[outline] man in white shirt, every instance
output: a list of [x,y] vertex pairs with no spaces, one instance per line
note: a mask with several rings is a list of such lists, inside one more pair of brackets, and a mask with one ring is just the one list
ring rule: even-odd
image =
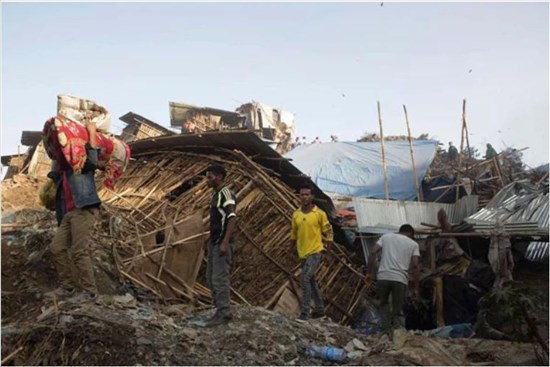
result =
[[[369,255],[367,268],[373,276],[374,274],[377,253],[381,251],[380,263],[377,274],[376,292],[380,302],[380,308],[382,320],[382,331],[389,331],[396,328],[404,327],[404,321],[402,316],[402,311],[406,290],[408,283],[409,268],[412,268],[413,278],[413,291],[412,295],[415,299],[418,295],[419,281],[419,271],[418,264],[420,252],[418,244],[413,240],[414,236],[414,230],[412,226],[406,224],[401,226],[398,233],[392,233],[383,235],[377,242]],[[388,301],[390,296],[392,297],[391,306],[391,312]]]

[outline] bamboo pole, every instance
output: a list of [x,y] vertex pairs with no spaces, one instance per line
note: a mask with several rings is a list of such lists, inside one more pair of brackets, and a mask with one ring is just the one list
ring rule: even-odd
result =
[[505,183],[501,170],[500,165],[496,157],[493,157],[492,160],[498,177],[501,183],[501,187],[504,187],[506,183]]
[[380,103],[381,102],[377,101],[378,116],[380,131],[381,153],[382,151],[382,160],[384,176],[384,185],[385,199],[389,201],[389,191],[388,184],[387,169],[385,155],[384,145],[383,128],[381,114],[381,110]]
[[134,283],[146,289],[147,289],[153,293],[159,298],[163,298],[161,294],[157,291],[147,285],[141,281],[122,270],[120,270],[120,273],[124,276],[130,280]]
[[1,365],[3,365],[9,362],[20,352],[25,348],[22,346],[21,346],[15,350],[3,359],[2,358]]
[[[461,143],[460,147],[459,160],[457,168],[460,169],[462,165],[462,161],[464,146],[464,142],[465,138],[464,133],[464,121],[463,119],[461,126]],[[455,202],[457,202],[459,198],[460,189],[459,185],[460,181],[460,172],[459,170],[456,174],[456,189]],[[465,107],[465,98],[463,101],[463,110]]]
[[20,151],[20,145],[18,145],[17,148],[18,163],[17,170],[18,175],[21,171],[21,168],[22,164],[20,167],[19,163],[20,157],[21,156]]
[[[175,245],[180,245],[192,240],[206,235],[209,234],[209,231],[201,233],[197,234],[196,234],[178,241],[174,242],[169,245],[170,248],[177,246]],[[164,250],[164,247],[159,247],[154,249],[136,256],[136,259],[140,259],[146,257]],[[133,260],[131,259],[126,259],[122,261],[124,262],[123,263],[127,264]]]
[[[180,205],[177,209],[175,214],[171,217],[169,221],[170,225],[168,234],[166,236],[164,243],[164,248],[162,254],[161,261],[157,275],[159,278],[161,274],[165,264],[168,247],[170,243],[170,241],[175,229],[174,226],[175,226],[174,222],[177,221],[177,217],[179,213],[181,207]],[[163,215],[166,219],[165,211],[166,207],[164,207],[163,210]]]
[[403,105],[408,135],[408,139],[411,157],[413,171],[413,175],[417,193],[417,201],[421,201],[423,200],[423,196],[421,191],[419,185],[416,167],[415,162],[413,146],[411,136],[411,132],[410,127],[407,110],[405,105]]
[[539,180],[538,180],[536,184],[540,184],[541,183],[549,177],[549,173],[548,172]]
[[471,159],[472,159],[470,146],[469,141],[469,136],[466,117],[466,99],[463,99],[463,111],[462,115],[463,121],[463,128],[465,132],[465,138],[468,151],[468,155],[471,161]]

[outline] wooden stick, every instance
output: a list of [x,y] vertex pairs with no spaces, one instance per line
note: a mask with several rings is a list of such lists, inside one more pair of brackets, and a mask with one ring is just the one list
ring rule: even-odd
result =
[[[161,274],[165,264],[166,256],[168,250],[169,242],[174,232],[174,226],[181,207],[179,205],[173,217],[171,217],[169,230],[168,234],[165,239],[164,244],[164,248],[162,254],[161,261],[157,275],[159,278]],[[165,217],[165,212],[166,206],[163,210],[163,214]]]
[[[503,158],[516,153],[529,149],[529,147],[524,147],[526,148],[519,149],[513,152],[504,152],[498,153],[495,157],[499,158]],[[492,158],[489,158],[470,166],[465,167],[466,171],[492,162]]]
[[540,184],[541,183],[546,179],[549,177],[549,173],[547,172],[540,180],[536,182],[536,184]]
[[262,249],[260,245],[258,245],[252,237],[243,229],[241,225],[237,224],[237,226],[245,236],[251,244],[259,250],[261,254],[265,256],[268,259],[275,265],[289,276],[293,276],[291,272],[281,265],[274,259]]
[[506,182],[504,180],[501,169],[500,165],[497,158],[495,157],[492,158],[494,166],[502,186],[503,188],[506,184]]
[[244,303],[248,305],[249,306],[251,306],[251,304],[238,292],[232,287],[230,287],[231,292]]
[[436,258],[435,246],[435,242],[433,239],[429,241],[430,251],[430,268],[432,272],[434,272],[436,267],[436,261],[435,256]]
[[437,202],[446,195],[446,193],[450,191],[451,187],[455,187],[453,186],[449,187],[444,191],[444,192],[440,194],[440,196],[435,199],[434,202]]
[[147,272],[144,273],[144,274],[151,279],[157,282],[162,285],[167,286],[167,283],[164,281]]
[[272,297],[272,298],[267,301],[263,306],[263,307],[268,309],[271,308],[280,297],[286,288],[289,284],[290,281],[288,280],[284,283],[283,283],[275,293]]
[[[127,203],[129,206],[133,208],[142,215],[147,217],[147,216],[143,211],[136,207],[127,199],[121,196],[117,193],[107,188],[104,188],[106,191],[111,193]],[[149,219],[157,225],[160,225],[156,220],[152,219]]]
[[156,295],[157,297],[162,298],[162,295],[152,288],[148,286],[144,283],[134,277],[122,270],[120,270],[120,273],[136,284],[146,289],[147,289]]
[[24,349],[24,346],[21,346],[15,350],[3,359],[2,358],[1,365],[4,365],[9,362],[20,352]]
[[139,234],[139,230],[136,223],[134,221],[134,226],[136,231],[136,235],[138,244],[135,248],[134,254],[132,258],[131,264],[127,270],[129,273],[133,268],[134,264],[138,254],[138,249],[142,250],[141,251],[142,256],[145,255],[145,250],[143,244],[143,243]]
[[463,127],[465,131],[466,145],[467,145],[468,153],[470,160],[472,159],[470,146],[469,141],[469,136],[466,117],[466,99],[463,99]]
[[435,187],[430,189],[430,191],[442,190],[443,189],[451,188],[459,186],[463,186],[466,184],[462,183],[458,184],[454,183],[455,184],[446,185]]
[[405,105],[403,105],[408,135],[408,139],[411,157],[413,172],[413,176],[416,188],[417,194],[417,201],[422,201],[423,199],[422,191],[420,189],[415,162],[414,156],[413,143],[412,145],[411,133],[408,116],[407,110]]
[[378,101],[377,100],[378,116],[380,131],[380,138],[381,146],[382,160],[384,176],[384,185],[385,199],[389,201],[389,193],[388,182],[387,169],[385,156],[384,143],[383,130],[381,114],[380,102]]
[[360,279],[364,279],[366,277],[353,268],[338,256],[335,254],[331,252],[327,252],[329,253],[339,262],[342,264],[350,271],[355,275],[359,277]]
[[[177,241],[169,245],[170,248],[182,244],[186,242],[205,235],[209,234],[209,231],[201,233],[200,233]],[[137,256],[138,259],[154,254],[158,252],[163,251],[164,247],[160,247],[155,249],[154,249],[144,253]],[[131,259],[127,259],[122,262],[128,263]]]
[[[460,149],[459,160],[457,168],[460,169],[462,166],[462,161],[464,146],[464,138],[465,140],[464,133],[464,120],[462,121],[461,130],[461,142]],[[460,171],[458,171],[456,175],[456,182],[455,184],[457,185],[456,189],[455,202],[458,201],[459,197],[460,190],[458,184],[459,186],[460,180]],[[465,107],[465,98],[463,101],[463,111]]]

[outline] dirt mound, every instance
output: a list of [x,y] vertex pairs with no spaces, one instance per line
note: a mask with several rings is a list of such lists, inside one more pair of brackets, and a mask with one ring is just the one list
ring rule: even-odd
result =
[[[350,329],[325,319],[302,321],[260,308],[241,305],[233,308],[234,318],[230,324],[211,328],[204,328],[197,325],[191,313],[204,317],[212,314],[212,310],[194,310],[183,304],[163,305],[141,301],[128,294],[124,296],[102,296],[97,300],[82,301],[71,299],[60,301],[46,299],[23,319],[2,324],[3,353],[17,352],[11,361],[15,364],[100,365],[332,365],[340,364],[355,365],[465,365],[481,362],[485,365],[536,364],[531,344],[466,339],[448,340],[435,339],[407,332],[395,333],[393,342],[386,336],[365,337],[356,334]],[[347,349],[349,358],[341,362],[331,362],[304,355],[302,348],[309,345],[332,346]]]
[[41,185],[49,178],[41,177],[37,179],[23,174],[19,174],[10,179],[4,180],[1,182],[2,190],[2,202],[1,204],[2,212],[10,210],[19,210],[25,208],[41,208],[38,196]]
[[[57,286],[57,275],[49,249],[50,244],[57,228],[57,223],[53,212],[42,209],[23,209],[25,210],[3,212],[2,225],[2,319],[8,319],[16,313],[21,314],[32,301],[40,301],[44,293],[53,289]],[[116,272],[113,268],[110,252],[110,247],[99,233],[94,233],[92,253],[95,274],[99,290],[103,293],[115,293],[120,286]]]

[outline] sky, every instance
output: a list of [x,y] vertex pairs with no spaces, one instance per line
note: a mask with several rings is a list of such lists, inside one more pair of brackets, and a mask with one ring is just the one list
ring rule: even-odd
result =
[[125,124],[117,118],[131,111],[169,127],[169,101],[175,101],[230,110],[252,100],[294,112],[297,135],[328,142],[332,133],[342,141],[354,141],[365,132],[379,132],[377,104],[380,100],[384,135],[407,135],[402,105],[407,107],[413,137],[425,133],[446,144],[449,140],[460,146],[463,98],[467,100],[466,114],[470,143],[484,154],[486,144],[490,143],[497,149],[530,147],[524,153],[524,162],[533,167],[549,161],[549,3],[371,3],[2,3],[2,72],[1,155],[16,153],[22,130],[41,130],[45,121],[56,114],[57,94],[68,94],[93,99],[113,113],[113,132],[118,133]]

